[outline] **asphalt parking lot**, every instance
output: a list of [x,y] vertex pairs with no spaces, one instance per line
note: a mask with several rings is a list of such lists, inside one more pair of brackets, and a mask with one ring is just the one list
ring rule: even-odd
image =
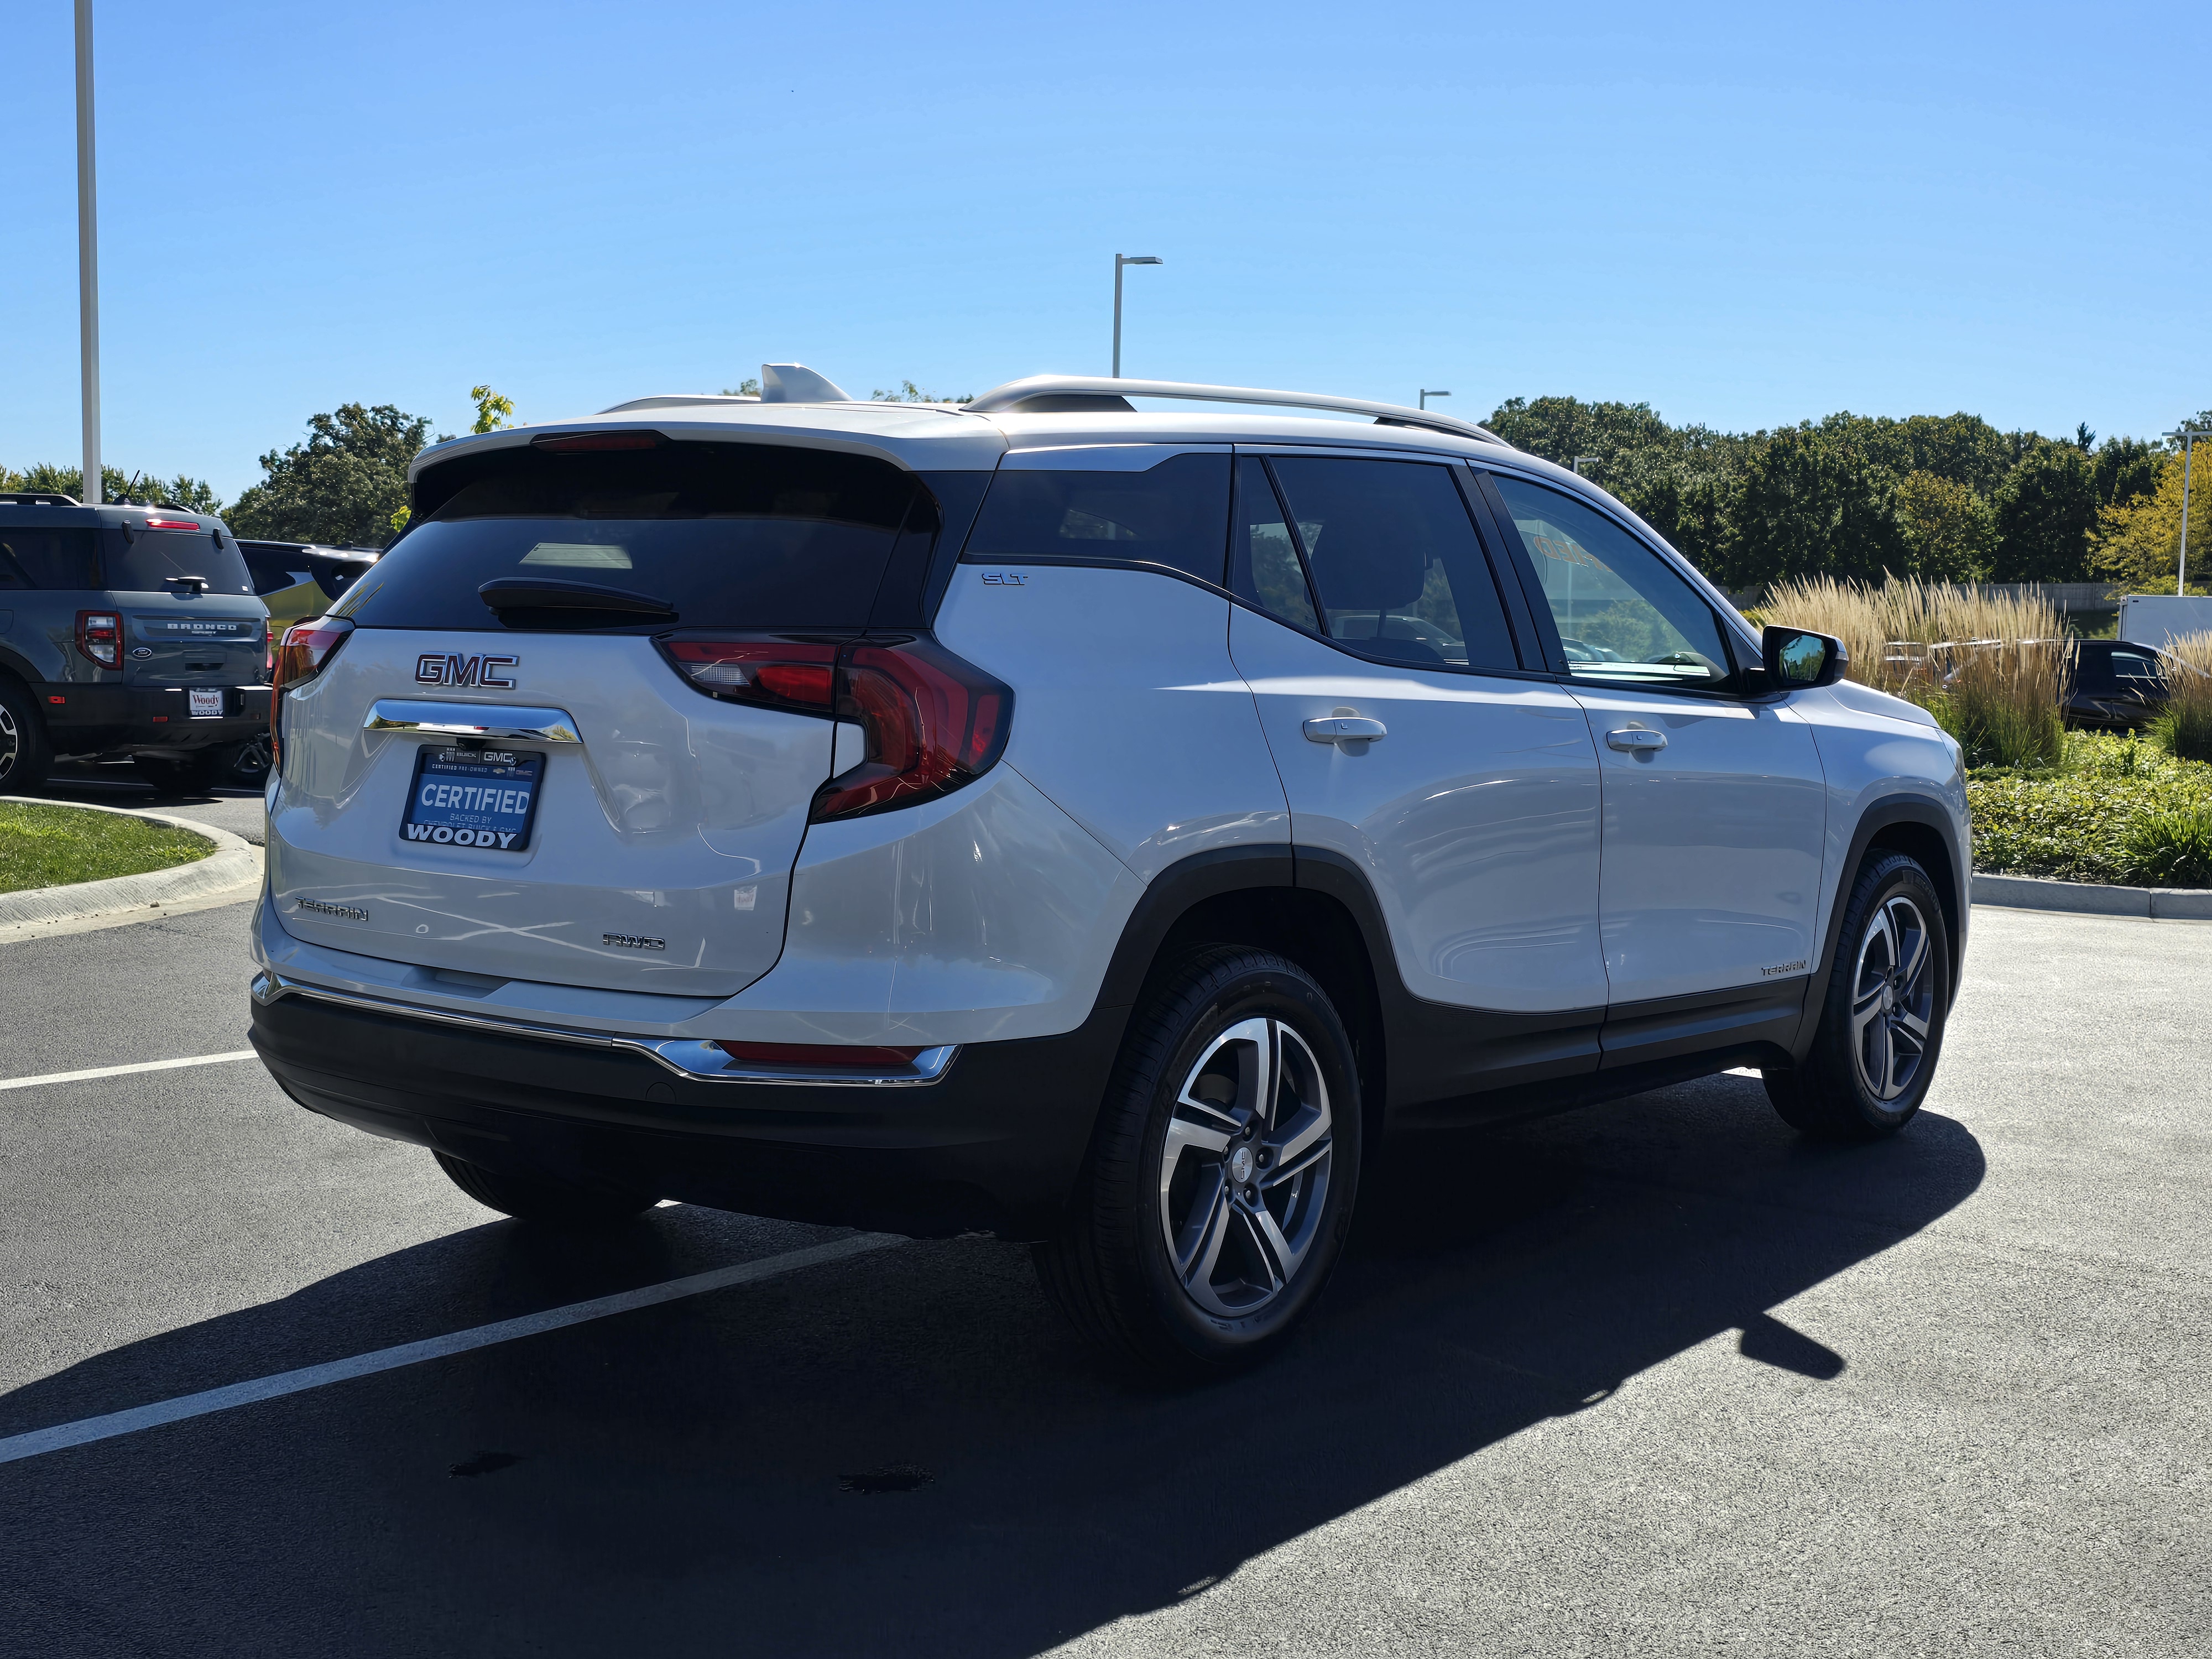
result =
[[[1932,1104],[1897,1141],[1840,1152],[1796,1142],[1748,1078],[1727,1076],[1511,1129],[1425,1142],[1364,1193],[1356,1243],[1320,1315],[1283,1361],[1231,1384],[1164,1394],[1102,1367],[1043,1304],[1021,1249],[992,1242],[901,1243],[796,1268],[782,1258],[849,1236],[671,1206],[597,1241],[547,1239],[475,1206],[416,1150],[345,1130],[292,1107],[251,1060],[0,1090],[0,1643],[7,1654],[842,1653],[2188,1654],[2211,1651],[2212,1094],[2204,1064],[2212,926],[1983,911]],[[244,906],[0,948],[9,1079],[244,1048]],[[749,1262],[752,1281],[53,1450],[27,1437],[84,1420]]]

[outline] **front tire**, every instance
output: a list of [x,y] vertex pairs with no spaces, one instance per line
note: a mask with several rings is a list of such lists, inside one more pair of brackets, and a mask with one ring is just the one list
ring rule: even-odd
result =
[[1933,1081],[1951,996],[1951,962],[1946,921],[1934,884],[1918,862],[1905,854],[1879,856],[1861,872],[1847,902],[1816,1033],[1806,1060],[1792,1071],[1767,1070],[1765,1083],[1771,1102],[1784,1121],[1811,1138],[1836,1140],[1869,1140],[1893,1134],[1917,1114]]
[[459,1188],[479,1203],[525,1222],[573,1229],[600,1228],[621,1224],[653,1206],[655,1199],[578,1185],[548,1176],[497,1171],[438,1152],[433,1153],[439,1165]]
[[1352,1043],[1329,998],[1304,969],[1271,951],[1214,945],[1187,953],[1158,973],[1133,1017],[1102,1112],[1085,1179],[1060,1236],[1034,1249],[1045,1290],[1079,1330],[1152,1370],[1190,1378],[1224,1374],[1276,1348],[1313,1308],[1344,1246],[1358,1180],[1363,1107]]

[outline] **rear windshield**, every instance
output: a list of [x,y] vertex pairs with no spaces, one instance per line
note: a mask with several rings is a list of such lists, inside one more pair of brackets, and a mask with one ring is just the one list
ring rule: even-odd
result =
[[502,625],[477,592],[483,583],[504,577],[596,585],[663,600],[686,626],[862,628],[917,489],[911,475],[878,459],[791,447],[732,443],[672,443],[646,450],[575,454],[504,448],[427,470],[416,484],[417,520],[335,608],[366,627],[477,630]]
[[167,579],[191,576],[203,578],[208,592],[251,594],[256,591],[234,540],[224,536],[218,546],[216,532],[110,531],[103,535],[106,553],[106,587],[117,592],[166,592],[176,591]]

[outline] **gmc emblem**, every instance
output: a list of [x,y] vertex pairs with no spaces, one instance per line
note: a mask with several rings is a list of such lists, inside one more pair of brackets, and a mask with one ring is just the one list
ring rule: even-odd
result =
[[469,656],[427,653],[418,657],[415,680],[422,684],[512,690],[516,684],[513,678],[501,676],[498,671],[515,669],[520,659],[513,656]]

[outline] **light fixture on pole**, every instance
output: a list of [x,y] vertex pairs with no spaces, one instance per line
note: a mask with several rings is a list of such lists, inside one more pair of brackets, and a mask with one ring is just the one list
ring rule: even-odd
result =
[[2198,428],[2180,428],[2164,435],[2182,440],[2185,447],[2185,467],[2179,550],[2177,576],[2177,596],[2185,594],[2191,465],[2194,441],[2200,437],[2212,437],[2212,429]]
[[1421,388],[1419,396],[1419,407],[1425,411],[1426,398],[1431,396],[1447,397],[1453,395],[1449,391]]
[[1593,455],[1577,455],[1572,459],[1571,470],[1579,477],[1586,477],[1585,466],[1598,463],[1602,458]]
[[1112,378],[1121,378],[1122,316],[1123,270],[1127,265],[1159,265],[1165,262],[1157,256],[1126,256],[1117,252],[1115,257],[1115,275],[1112,360]]
[[75,7],[83,471],[79,499],[87,505],[100,505],[103,497],[100,442],[98,295],[92,21],[91,0],[76,0]]

